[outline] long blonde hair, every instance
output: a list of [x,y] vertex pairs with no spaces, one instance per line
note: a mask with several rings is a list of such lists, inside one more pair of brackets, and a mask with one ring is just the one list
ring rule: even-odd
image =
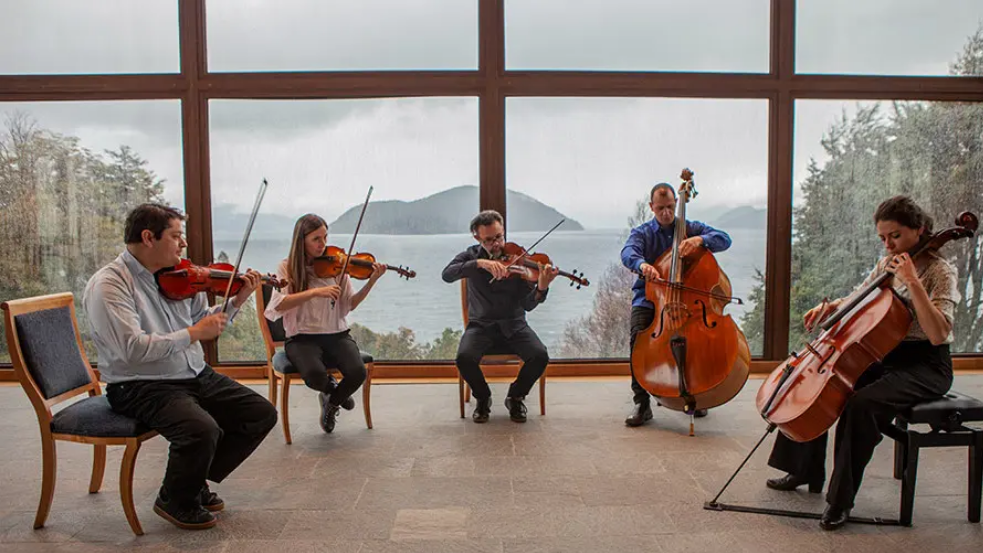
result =
[[287,268],[291,291],[295,293],[304,291],[308,288],[307,259],[305,244],[306,236],[322,227],[328,226],[324,219],[317,215],[309,213],[302,216],[297,220],[293,233],[292,243],[288,259]]

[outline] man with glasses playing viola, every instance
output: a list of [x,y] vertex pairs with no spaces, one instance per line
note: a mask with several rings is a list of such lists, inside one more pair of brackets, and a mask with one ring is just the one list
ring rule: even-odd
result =
[[456,365],[463,379],[468,383],[477,402],[472,418],[477,423],[486,423],[489,417],[491,404],[491,391],[480,368],[480,359],[489,351],[514,353],[524,361],[515,381],[510,386],[505,403],[513,422],[526,422],[525,397],[545,370],[549,360],[547,349],[526,321],[525,312],[530,311],[546,299],[549,285],[558,273],[557,269],[548,265],[542,267],[535,283],[520,277],[508,278],[514,274],[529,269],[514,265],[510,267],[502,261],[505,246],[503,218],[497,211],[487,210],[480,213],[471,220],[470,229],[478,243],[457,255],[443,271],[442,278],[449,283],[468,277],[468,325],[461,339],[456,359]]

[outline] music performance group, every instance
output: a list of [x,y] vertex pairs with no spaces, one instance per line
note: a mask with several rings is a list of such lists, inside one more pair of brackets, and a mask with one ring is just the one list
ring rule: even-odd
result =
[[[274,285],[264,316],[271,321],[281,320],[286,333],[285,354],[320,400],[319,423],[324,432],[333,432],[340,411],[354,409],[353,395],[366,379],[366,368],[346,320],[388,270],[405,270],[352,255],[330,244],[326,220],[312,213],[297,219],[289,252],[271,277],[252,270],[205,270],[205,277],[224,282],[226,303],[209,307],[206,293],[188,285],[203,271],[184,260],[183,213],[161,204],[142,204],[131,211],[124,225],[125,251],[89,279],[83,300],[111,408],[154,429],[170,443],[169,459],[153,511],[181,529],[212,528],[225,504],[206,482],[221,482],[254,451],[277,422],[277,410],[265,398],[206,365],[201,342],[218,338],[259,285]],[[785,473],[764,483],[777,491],[805,487],[818,494],[826,485],[826,507],[819,524],[828,531],[845,525],[883,427],[908,406],[944,395],[954,380],[950,355],[954,309],[959,299],[956,269],[937,251],[948,240],[973,235],[976,219],[968,215],[962,227],[937,232],[930,216],[907,196],[886,199],[871,216],[870,227],[884,245],[885,255],[852,295],[820,304],[807,312],[801,324],[821,331],[817,339],[773,372],[758,392],[757,406],[764,419],[779,430],[768,464]],[[667,183],[655,184],[648,197],[653,218],[632,230],[620,254],[623,265],[635,274],[630,321],[633,407],[624,424],[639,427],[653,419],[653,403],[689,415],[690,422],[734,397],[747,382],[751,357],[745,337],[723,307],[734,300],[729,282],[712,255],[731,247],[727,232],[685,217],[686,204],[695,194],[692,173],[686,170],[678,189]],[[525,314],[547,300],[551,283],[561,275],[583,286],[587,279],[560,271],[545,258],[505,241],[503,218],[495,211],[480,211],[469,226],[475,242],[452,259],[441,274],[447,284],[467,278],[468,323],[459,345],[455,364],[477,400],[471,420],[482,424],[490,418],[494,401],[479,362],[489,352],[517,354],[523,362],[503,401],[509,417],[518,424],[526,421],[525,397],[550,363],[547,348],[527,323]],[[851,385],[834,407],[815,405],[829,396],[823,387]],[[832,474],[826,479],[827,430],[836,423]],[[357,269],[365,282],[357,290],[351,280]],[[327,369],[336,368],[343,376],[337,381]],[[857,367],[853,379],[843,367]]]

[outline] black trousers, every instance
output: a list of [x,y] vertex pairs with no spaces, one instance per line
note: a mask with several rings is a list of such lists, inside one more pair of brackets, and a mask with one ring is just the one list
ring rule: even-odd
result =
[[523,361],[523,365],[508,392],[508,397],[525,397],[546,369],[549,361],[548,350],[530,327],[526,326],[506,338],[497,325],[481,326],[470,322],[460,341],[456,361],[457,367],[462,377],[469,384],[475,399],[487,399],[491,397],[491,392],[480,366],[480,359],[487,353],[512,353],[518,355]]
[[[654,311],[652,308],[637,306],[633,306],[631,310],[630,321],[630,348],[629,357],[633,350],[637,334],[649,326],[654,320]],[[648,391],[641,386],[635,377],[634,370],[632,366],[632,374],[631,387],[634,394],[634,403],[639,404],[649,404],[651,396]]]
[[170,499],[185,508],[200,504],[199,494],[207,479],[219,483],[238,467],[257,447],[277,422],[277,411],[269,401],[248,388],[206,366],[196,379],[136,381],[107,385],[106,396],[114,411],[138,420],[159,433],[170,443],[169,456],[162,487]]
[[[943,396],[951,386],[953,378],[949,345],[932,346],[928,341],[905,341],[886,356],[882,364],[872,366],[864,373],[855,386],[856,394],[849,399],[837,424],[834,443],[834,466],[826,498],[828,504],[843,508],[852,508],[866,468],[878,443],[882,440],[882,429],[887,427],[898,413],[915,404]],[[770,466],[804,477],[813,482],[824,480],[827,433],[807,443],[794,442],[779,433],[768,462]]]
[[[300,373],[306,385],[310,388],[327,394],[332,405],[338,406],[356,392],[366,379],[366,370],[357,344],[349,330],[334,334],[301,334],[288,338],[285,344],[285,352],[288,358]],[[336,368],[342,375],[342,381],[338,384],[328,373],[328,367]]]

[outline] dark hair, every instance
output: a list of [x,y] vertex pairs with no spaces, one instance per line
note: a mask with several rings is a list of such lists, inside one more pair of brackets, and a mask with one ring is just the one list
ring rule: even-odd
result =
[[477,231],[478,227],[490,225],[496,222],[504,225],[503,218],[500,213],[494,210],[485,210],[477,214],[470,222],[470,230],[474,235]]
[[161,239],[163,232],[169,227],[172,220],[177,219],[183,221],[187,218],[178,210],[169,206],[155,203],[144,203],[134,208],[127,216],[124,227],[124,239],[126,244],[136,244],[142,242],[142,231],[150,230],[156,240]]
[[652,189],[650,193],[650,201],[654,201],[654,196],[659,190],[666,189],[671,193],[674,199],[678,198],[677,197],[674,188],[668,183],[663,182],[655,185]]
[[307,290],[308,283],[307,278],[307,255],[305,245],[305,240],[307,235],[323,227],[327,228],[328,226],[324,219],[315,214],[308,213],[302,216],[296,221],[293,233],[292,243],[288,258],[287,270],[291,293],[301,292]]
[[926,233],[930,235],[933,231],[933,220],[931,216],[908,196],[899,195],[882,202],[878,207],[874,216],[875,223],[882,221],[892,221],[909,228],[918,230],[924,228]]

